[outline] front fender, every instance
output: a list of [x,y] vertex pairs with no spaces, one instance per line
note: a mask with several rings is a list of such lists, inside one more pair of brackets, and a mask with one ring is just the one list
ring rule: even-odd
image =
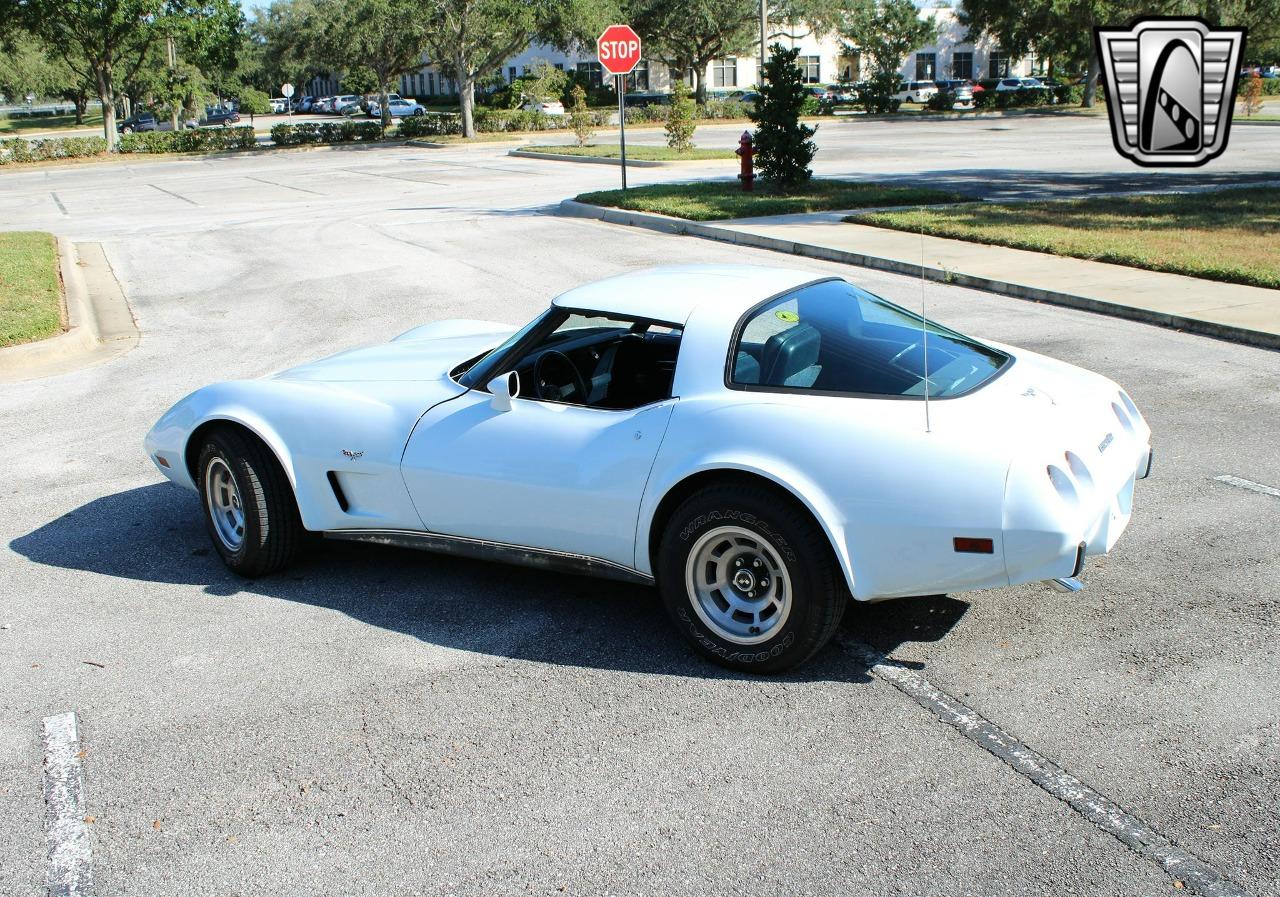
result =
[[187,455],[191,438],[203,425],[217,421],[225,421],[243,426],[261,439],[275,454],[296,492],[298,482],[293,453],[276,428],[248,404],[261,391],[251,388],[262,381],[231,381],[204,387],[183,398],[161,417],[148,433],[144,441],[145,450],[159,471],[174,483],[194,491],[199,491],[189,468]]
[[421,525],[400,473],[401,456],[409,433],[422,410],[428,386],[415,382],[365,383],[331,383],[273,378],[264,380],[232,381],[207,386],[180,401],[158,421],[146,438],[147,453],[167,478],[191,490],[196,488],[186,460],[193,436],[205,424],[220,420],[240,425],[256,435],[273,451],[289,479],[305,528],[318,531],[352,528],[417,528]]

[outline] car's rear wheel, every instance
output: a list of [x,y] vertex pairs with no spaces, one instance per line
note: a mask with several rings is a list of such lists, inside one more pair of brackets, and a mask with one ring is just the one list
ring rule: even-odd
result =
[[252,578],[278,571],[292,562],[305,536],[292,489],[287,476],[275,456],[258,439],[225,428],[210,435],[201,449],[198,464],[198,483],[208,531],[214,546],[228,568],[240,575]]
[[122,133],[128,134],[133,133],[134,130],[132,126],[125,126],[121,128]]
[[780,672],[804,662],[822,648],[835,632],[848,600],[847,590],[825,535],[803,506],[767,488],[729,484],[703,489],[684,501],[671,516],[661,540],[658,561],[658,584],[666,609],[679,629],[702,654],[732,669],[759,673]]

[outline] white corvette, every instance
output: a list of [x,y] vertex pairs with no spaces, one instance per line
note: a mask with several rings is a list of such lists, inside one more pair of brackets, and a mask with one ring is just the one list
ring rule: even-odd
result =
[[1046,581],[1074,590],[1087,556],[1109,552],[1129,520],[1135,484],[1151,467],[1150,430],[1124,390],[1102,376],[1020,349],[972,340],[837,279],[786,269],[698,266],[662,268],[619,276],[570,290],[521,330],[479,321],[445,321],[417,327],[386,344],[353,350],[262,379],[219,383],[197,390],[166,413],[146,437],[146,451],[169,480],[199,493],[214,546],[231,569],[248,577],[272,573],[292,561],[306,533],[541,565],[656,584],[675,624],[702,653],[736,668],[768,673],[805,661],[833,635],[846,603]]

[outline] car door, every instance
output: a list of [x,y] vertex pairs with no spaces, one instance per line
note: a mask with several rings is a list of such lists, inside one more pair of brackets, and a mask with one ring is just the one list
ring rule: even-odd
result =
[[425,527],[432,532],[604,559],[629,568],[633,565],[638,509],[651,468],[677,399],[668,399],[633,409],[615,410],[521,398],[512,399],[510,410],[495,410],[490,393],[475,389],[431,409],[420,421],[409,439],[401,465],[405,483]]

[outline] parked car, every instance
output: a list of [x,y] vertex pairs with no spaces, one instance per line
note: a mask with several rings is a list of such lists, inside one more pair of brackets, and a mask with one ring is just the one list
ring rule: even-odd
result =
[[141,111],[117,123],[116,127],[119,133],[145,132],[158,130],[158,123],[154,113],[149,111]]
[[728,93],[726,98],[751,105],[755,105],[759,103],[762,98],[761,94],[753,90],[739,90]]
[[1014,77],[1001,79],[995,87],[996,91],[1009,91],[1034,89],[1041,90],[1046,89],[1044,84],[1037,79],[1033,78],[1028,78]]
[[270,98],[270,107],[273,114],[284,114],[289,106],[285,98],[281,97],[279,98]]
[[344,115],[355,115],[361,111],[360,107],[361,97],[357,95],[344,95],[333,98],[332,111],[337,114]]
[[261,379],[218,383],[194,391],[162,416],[145,438],[145,451],[165,478],[196,493],[214,551],[240,576],[260,577],[288,568],[311,532],[331,539],[419,548],[655,584],[672,621],[697,652],[740,671],[777,672],[806,661],[834,635],[849,600],[869,601],[1043,582],[1077,592],[1087,558],[1109,553],[1131,520],[1135,483],[1151,472],[1151,430],[1124,389],[1101,375],[1012,346],[983,342],[929,321],[927,361],[921,348],[922,318],[840,278],[791,269],[723,265],[668,267],[628,273],[569,290],[523,328],[472,320],[434,322],[407,331],[390,342],[344,352]]
[[952,79],[934,82],[940,91],[951,94],[954,98],[951,108],[970,109],[974,107],[974,91],[969,81],[962,79]]
[[205,126],[220,126],[225,127],[239,122],[240,118],[237,108],[230,106],[211,106],[206,108],[206,113],[201,123]]
[[[389,100],[388,104],[389,114],[393,118],[424,115],[426,111],[424,107],[414,101],[402,99],[397,96]],[[369,107],[369,115],[374,118],[381,118],[381,105],[375,100]]]
[[913,102],[923,104],[939,91],[934,81],[911,81],[900,83],[898,92],[893,96],[901,102]]
[[310,111],[317,114],[329,114],[333,112],[333,102],[335,98],[331,96],[317,98]]
[[524,103],[521,109],[525,112],[539,112],[546,115],[555,116],[562,116],[566,114],[564,106],[560,101],[554,100],[542,100]]
[[305,113],[310,112],[315,101],[314,97],[307,95],[298,96],[296,94],[291,103],[293,111]]

